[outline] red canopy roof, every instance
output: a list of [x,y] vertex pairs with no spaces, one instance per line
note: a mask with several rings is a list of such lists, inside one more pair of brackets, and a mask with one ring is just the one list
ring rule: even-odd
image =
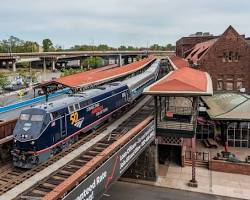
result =
[[125,75],[127,75],[137,71],[141,69],[154,60],[155,60],[155,58],[151,56],[151,57],[126,65],[119,67],[111,68],[111,69],[106,67],[92,70],[75,74],[64,77],[59,78],[55,80],[51,81],[45,84],[52,83],[56,83],[64,85],[68,87],[78,87],[85,86],[96,83],[110,80],[121,77]]
[[[213,93],[212,86],[212,82],[209,74],[208,73],[193,69],[194,68],[186,67],[181,65],[179,65],[183,67],[181,68],[171,72],[167,75],[155,83],[148,87],[144,90],[144,94],[160,95],[183,96],[201,96],[212,95]],[[173,61],[176,63],[184,63],[183,61],[179,62]],[[177,58],[175,57],[176,60],[178,60],[178,56]],[[182,60],[181,57],[179,61]],[[170,61],[172,61],[170,57]]]
[[180,57],[173,55],[175,56],[171,56],[169,60],[171,64],[175,70],[180,69],[184,67],[189,67],[189,65],[188,61]]

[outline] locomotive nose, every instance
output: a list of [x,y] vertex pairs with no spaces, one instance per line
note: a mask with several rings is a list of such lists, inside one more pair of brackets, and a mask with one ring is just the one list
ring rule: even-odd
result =
[[32,140],[36,138],[40,135],[44,122],[44,114],[39,111],[41,110],[31,109],[22,114],[21,112],[20,118],[19,118],[13,133],[14,133],[15,140],[16,139],[22,142],[24,142]]

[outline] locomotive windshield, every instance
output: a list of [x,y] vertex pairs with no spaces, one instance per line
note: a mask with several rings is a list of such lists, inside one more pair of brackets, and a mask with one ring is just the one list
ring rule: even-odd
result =
[[43,115],[35,115],[25,114],[21,114],[20,116],[20,120],[24,121],[28,121],[29,120],[33,122],[42,122],[43,120]]
[[20,116],[20,120],[25,121],[29,120],[30,116],[29,114],[21,114]]
[[32,109],[28,109],[21,112],[19,119],[13,132],[16,139],[24,141],[25,140],[31,140],[37,138],[43,130],[45,126],[49,123],[49,119],[46,118],[48,118],[45,110],[40,109],[36,108],[30,108]]
[[36,122],[42,122],[43,120],[43,115],[32,115],[31,117],[31,121]]

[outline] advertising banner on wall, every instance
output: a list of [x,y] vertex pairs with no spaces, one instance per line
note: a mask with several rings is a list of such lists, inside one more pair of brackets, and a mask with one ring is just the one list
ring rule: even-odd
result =
[[110,184],[117,180],[134,161],[145,149],[155,138],[154,122],[152,121],[132,139],[112,156],[89,176],[84,180],[68,194],[62,200],[95,200],[99,199],[108,188]]

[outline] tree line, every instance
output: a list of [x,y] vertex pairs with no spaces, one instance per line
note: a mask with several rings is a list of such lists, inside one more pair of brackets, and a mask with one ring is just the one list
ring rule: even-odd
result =
[[[164,46],[165,45],[154,44],[148,47],[138,47],[121,45],[120,47],[116,48],[110,46],[106,44],[92,45],[75,45],[71,48],[65,49],[58,45],[54,45],[51,39],[47,38],[44,38],[42,42],[42,51],[44,52],[65,51],[98,51],[119,50],[175,50],[175,46],[171,44],[167,44]],[[11,36],[7,39],[1,40],[0,43],[0,53],[16,53],[35,52],[39,52],[41,49],[38,43],[33,41],[26,41],[14,36]]]

